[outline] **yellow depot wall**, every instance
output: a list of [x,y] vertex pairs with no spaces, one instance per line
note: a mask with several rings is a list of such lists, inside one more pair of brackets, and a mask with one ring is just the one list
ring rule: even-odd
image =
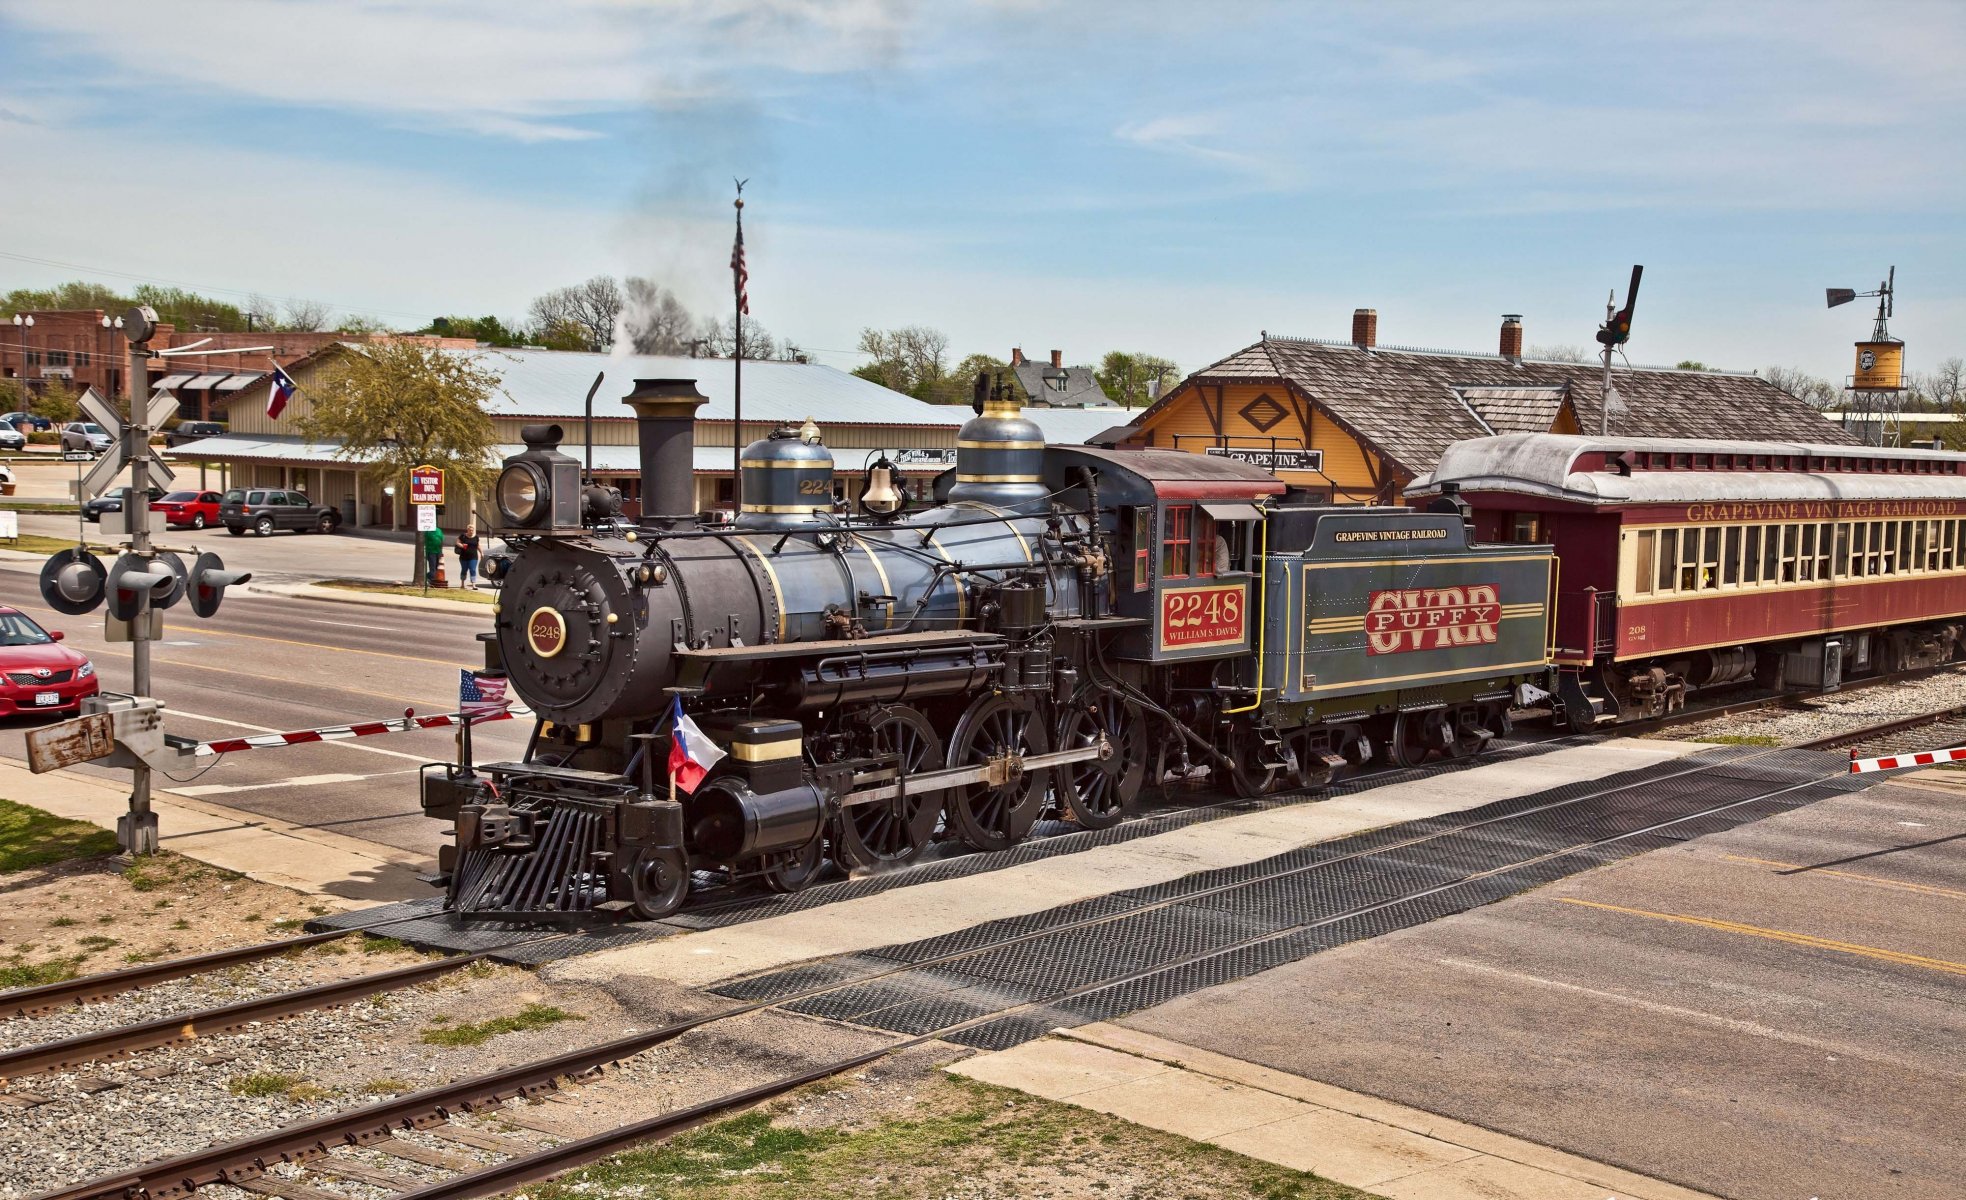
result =
[[[1287,483],[1303,487],[1332,489],[1336,501],[1365,503],[1374,500],[1388,479],[1399,480],[1396,472],[1318,409],[1279,380],[1224,385],[1187,384],[1170,398],[1165,408],[1143,420],[1141,441],[1153,446],[1201,453],[1212,444],[1267,449],[1274,439],[1278,448],[1304,448],[1323,451],[1322,473],[1292,471],[1278,472]],[[1260,402],[1265,395],[1285,410],[1282,418],[1264,430],[1252,418],[1270,410]]]

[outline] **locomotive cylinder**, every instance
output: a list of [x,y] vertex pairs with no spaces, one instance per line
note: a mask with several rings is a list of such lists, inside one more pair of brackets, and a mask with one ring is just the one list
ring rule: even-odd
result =
[[636,412],[642,492],[642,525],[657,528],[673,528],[693,519],[696,512],[694,484],[694,423],[697,409],[707,401],[692,379],[638,379],[624,402]]
[[770,853],[788,851],[808,845],[820,832],[826,813],[826,794],[809,782],[778,791],[760,793],[738,776],[728,775],[714,778],[701,785],[692,799],[691,842],[702,855],[717,861],[733,862]]

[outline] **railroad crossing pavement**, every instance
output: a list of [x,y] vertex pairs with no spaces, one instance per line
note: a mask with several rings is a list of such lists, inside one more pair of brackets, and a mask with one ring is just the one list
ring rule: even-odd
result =
[[[302,598],[239,594],[235,589],[213,620],[175,619],[167,611],[165,639],[154,646],[156,692],[167,704],[166,728],[203,740],[401,715],[406,707],[430,714],[456,709],[459,669],[484,663],[477,633],[489,628],[490,607],[458,612],[357,607]],[[229,754],[194,778],[156,781],[176,794],[242,816],[344,835],[432,864],[444,831],[418,808],[416,773],[422,763],[454,757],[453,730],[429,731]],[[101,616],[67,619],[45,613],[32,572],[0,568],[0,603],[17,604],[67,634],[66,643],[91,656],[108,688],[128,687],[128,645],[106,643]],[[520,757],[530,725],[508,720],[476,729],[474,746],[482,760]],[[26,762],[22,735],[32,718],[0,720],[0,761]],[[60,775],[127,786],[128,774],[85,766]],[[419,884],[404,898],[431,894]]]
[[[1119,1026],[1169,1043],[1149,1056],[1186,1063],[1217,1055],[1319,1085],[1399,1104],[1688,1187],[1744,1200],[1874,1198],[1958,1200],[1966,1185],[1966,841],[1966,790],[1936,771],[1878,786],[1581,874],[1487,907],[1340,948],[1122,1018]],[[976,1060],[971,1072],[1057,1099],[1084,1090],[1037,1051],[1023,1071]],[[1177,1120],[1191,1099],[1176,1075],[1163,1094],[1136,1084],[1125,1116]],[[1237,1148],[1275,1141],[1275,1131],[1252,1133]],[[1517,1196],[1501,1182],[1498,1190],[1438,1194]],[[1395,1183],[1370,1190],[1401,1197]]]

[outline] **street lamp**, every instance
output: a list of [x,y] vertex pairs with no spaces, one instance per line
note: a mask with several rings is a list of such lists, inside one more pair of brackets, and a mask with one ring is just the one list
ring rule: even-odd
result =
[[12,319],[12,323],[18,327],[32,327],[35,323],[33,315],[15,314]]

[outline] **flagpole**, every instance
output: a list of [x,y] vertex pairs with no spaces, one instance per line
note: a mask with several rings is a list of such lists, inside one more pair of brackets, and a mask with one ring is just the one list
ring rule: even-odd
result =
[[742,413],[742,363],[744,355],[743,320],[746,307],[744,275],[747,270],[743,257],[742,212],[744,205],[741,194],[745,181],[736,181],[737,196],[734,201],[736,213],[736,238],[733,259],[734,313],[734,377],[733,472],[733,518],[742,511],[742,485],[741,462],[743,446]]

